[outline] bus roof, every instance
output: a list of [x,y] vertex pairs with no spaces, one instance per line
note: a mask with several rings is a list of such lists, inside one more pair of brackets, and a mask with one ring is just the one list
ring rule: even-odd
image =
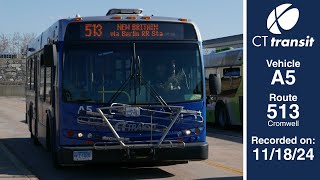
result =
[[[114,21],[119,22],[119,21],[124,22],[166,22],[185,23],[192,24],[195,28],[196,33],[199,41],[202,41],[199,31],[196,25],[188,18],[187,21],[183,21],[184,18],[163,17],[159,16],[150,16],[149,15],[150,19],[143,19],[144,15],[138,13],[125,14],[121,13],[117,14],[111,12],[119,12],[116,10],[124,10],[122,9],[111,9],[106,16],[79,17],[79,19],[73,18],[69,18],[61,19],[56,22],[52,25],[45,31],[40,34],[35,40],[28,44],[28,49],[33,51],[28,51],[28,56],[42,49],[44,45],[54,43],[52,42],[64,41],[64,37],[68,24],[72,23],[81,22],[90,22],[99,21],[110,22]],[[115,19],[114,16],[120,16],[122,19]],[[135,19],[129,19],[128,16],[135,16]],[[141,9],[133,9],[136,10],[143,10]]]
[[211,53],[207,55],[204,55],[204,62],[205,68],[220,67],[240,66],[241,66],[243,62],[243,48],[236,48],[238,49],[234,49],[221,52],[217,53]]

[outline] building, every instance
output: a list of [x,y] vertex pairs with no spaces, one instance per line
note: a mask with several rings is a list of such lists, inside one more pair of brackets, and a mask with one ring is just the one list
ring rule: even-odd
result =
[[14,59],[18,58],[18,55],[16,54],[0,54],[0,59]]

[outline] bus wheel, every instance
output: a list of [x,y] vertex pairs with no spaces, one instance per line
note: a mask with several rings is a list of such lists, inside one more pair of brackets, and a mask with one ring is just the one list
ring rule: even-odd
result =
[[28,113],[26,111],[25,116],[25,123],[28,124]]
[[34,145],[38,145],[36,146],[40,145],[40,143],[38,139],[35,135],[32,134],[32,131],[31,133],[31,137]]
[[29,132],[31,132],[31,137],[30,135],[31,139],[33,135],[32,134],[32,124],[31,119],[32,115],[30,114],[32,114],[30,109],[29,108],[27,115],[28,119],[27,117],[28,121],[28,124]]
[[55,134],[54,129],[52,124],[47,124],[48,130],[49,128],[49,134],[47,130],[48,135],[47,138],[48,139],[47,141],[48,145],[47,143],[47,148],[50,149],[52,158],[53,165],[55,169],[61,169],[62,167],[61,163],[58,157],[58,154],[56,148]]
[[50,138],[51,133],[50,132],[51,130],[48,118],[47,117],[46,130],[46,149],[49,153],[51,150],[51,136]]
[[220,104],[217,109],[216,118],[216,125],[219,127],[226,129],[229,127],[229,120],[227,110],[225,106],[226,105]]
[[[33,136],[32,129],[32,122],[33,120],[32,113],[33,115],[32,110],[28,111],[31,112],[29,114],[30,128],[30,136],[32,140],[34,145],[40,145],[40,143],[35,135],[34,134]],[[35,130],[35,134],[36,134],[36,128]]]
[[62,165],[58,157],[58,154],[55,147],[54,146],[52,142],[51,146],[51,150],[52,162],[55,169],[62,169],[63,166]]

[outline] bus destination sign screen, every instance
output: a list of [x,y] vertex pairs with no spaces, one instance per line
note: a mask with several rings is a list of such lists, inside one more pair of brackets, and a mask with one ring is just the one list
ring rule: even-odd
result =
[[193,40],[197,39],[195,31],[191,24],[176,23],[154,22],[92,22],[86,23],[77,23],[69,25],[67,30],[66,39],[79,40]]

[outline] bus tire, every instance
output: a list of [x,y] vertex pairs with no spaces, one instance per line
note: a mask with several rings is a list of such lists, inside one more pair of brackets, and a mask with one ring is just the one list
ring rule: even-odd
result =
[[40,143],[37,137],[35,136],[37,135],[33,135],[31,131],[31,137],[34,145],[39,146],[40,144]]
[[229,128],[230,126],[229,118],[226,106],[222,103],[219,103],[216,108],[215,121],[215,125],[218,127],[225,129]]
[[52,159],[53,167],[56,169],[60,169],[62,168],[62,164],[58,157],[58,154],[56,149],[55,132],[54,126],[55,128],[53,121],[48,121],[49,125],[48,123],[50,133],[48,138],[51,140],[49,140],[50,142],[50,146],[47,147],[50,148]]
[[[33,144],[37,146],[41,144],[40,143],[37,138],[36,136],[37,135],[33,135],[32,130],[32,125],[33,117],[32,106],[29,111],[30,128],[29,131],[30,129],[30,137],[32,140]],[[35,130],[35,134],[36,134],[36,128]]]
[[28,114],[26,110],[25,117],[25,123],[28,124]]
[[58,157],[57,153],[55,149],[53,149],[51,150],[52,156],[53,167],[56,169],[62,169],[63,166],[62,165],[58,158]]
[[58,155],[55,149],[52,149],[51,151],[52,155],[52,159],[53,165],[55,169],[62,169],[63,166],[62,165],[58,158]]
[[47,115],[46,130],[46,151],[50,152],[52,148],[51,147],[51,136],[50,138],[51,134],[51,130],[49,117]]
[[[27,121],[28,124],[29,132],[33,132],[32,131],[31,126],[32,126],[31,119],[31,110],[30,108],[27,112],[27,117],[28,123]],[[31,133],[31,137],[32,137],[32,133]]]

